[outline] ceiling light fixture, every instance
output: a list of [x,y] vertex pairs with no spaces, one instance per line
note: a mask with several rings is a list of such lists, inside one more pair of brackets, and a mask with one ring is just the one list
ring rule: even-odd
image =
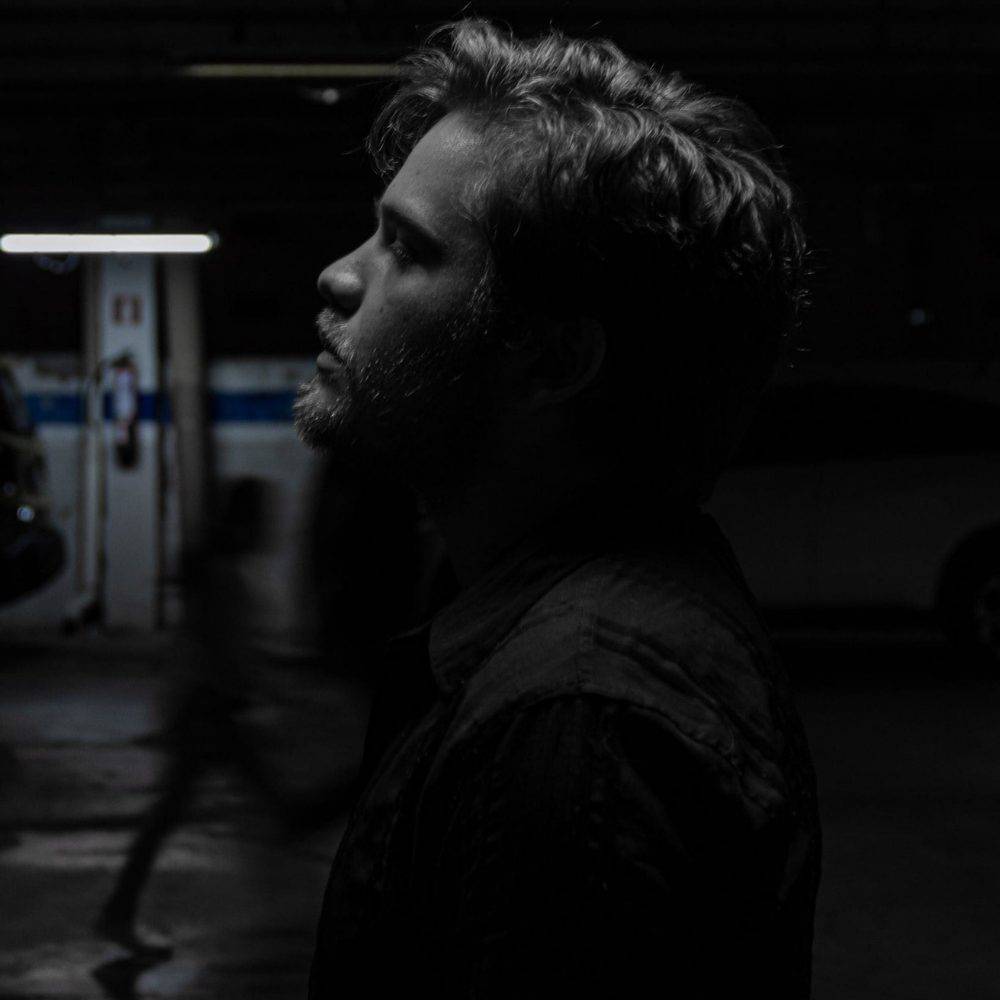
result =
[[159,254],[203,254],[218,245],[218,237],[213,234],[179,233],[130,233],[126,234],[92,233],[36,234],[28,233],[13,233],[0,236],[0,251],[13,254],[75,254],[98,253]]
[[345,78],[365,79],[398,76],[399,67],[391,63],[197,63],[178,68],[179,75],[197,78],[246,78],[270,78],[275,79],[300,78]]

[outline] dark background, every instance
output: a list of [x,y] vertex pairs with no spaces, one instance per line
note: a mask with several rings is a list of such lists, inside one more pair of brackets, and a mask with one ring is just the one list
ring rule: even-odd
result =
[[[102,216],[141,213],[158,225],[215,229],[223,243],[203,264],[209,350],[213,355],[313,353],[314,278],[322,266],[367,234],[374,183],[360,148],[367,126],[391,82],[339,78],[211,80],[184,77],[182,67],[199,62],[384,62],[394,60],[422,39],[433,26],[466,10],[500,19],[526,34],[554,24],[578,36],[610,36],[631,53],[742,98],[755,108],[783,144],[802,203],[817,276],[806,331],[815,360],[947,360],[986,365],[997,353],[1000,270],[998,91],[1000,4],[938,0],[800,0],[796,3],[725,0],[542,4],[509,1],[461,7],[424,0],[151,1],[144,3],[4,0],[0,13],[0,231],[94,226]],[[9,350],[76,349],[79,272],[56,276],[26,259],[5,258],[0,269],[1,346]],[[337,103],[323,104],[318,93],[329,86],[340,91]]]
[[[0,0],[0,232],[83,230],[141,216],[152,228],[216,230],[222,244],[201,260],[208,351],[213,357],[313,355],[318,271],[369,233],[375,185],[360,146],[391,80],[350,78],[193,79],[182,71],[193,63],[381,63],[395,61],[441,22],[467,11],[509,22],[521,35],[556,25],[575,35],[611,37],[629,52],[749,102],[778,136],[799,191],[816,274],[803,337],[819,367],[917,369],[924,389],[958,361],[996,403],[1000,270],[999,145],[1000,5],[996,0],[676,0],[549,4],[502,2],[474,5],[382,0]],[[168,631],[132,636],[94,631],[63,637],[50,628],[0,636],[0,848],[6,918],[0,931],[0,994],[34,1000],[44,997],[302,998],[324,884],[344,819],[290,843],[273,839],[271,812],[227,771],[211,776],[157,866],[141,915],[176,944],[174,960],[154,967],[130,962],[91,929],[131,838],[163,777],[162,707],[177,680],[176,635]],[[816,911],[816,1000],[998,998],[998,834],[1000,673],[948,645],[926,617],[898,626],[869,601],[853,619],[841,606],[814,622],[797,607],[774,624],[816,760],[824,834],[824,874]],[[882,574],[895,583],[940,573],[936,538],[975,544],[997,582],[997,412],[879,384],[849,387],[795,384],[765,407],[728,495],[742,562],[765,582],[813,565],[817,581],[834,564],[865,584]],[[284,647],[268,652],[272,752],[291,777],[356,766],[367,718],[362,699]],[[74,262],[2,255],[0,259],[0,353],[81,352],[80,273]],[[50,438],[76,460],[67,425]],[[979,545],[982,512],[987,510],[993,548]]]

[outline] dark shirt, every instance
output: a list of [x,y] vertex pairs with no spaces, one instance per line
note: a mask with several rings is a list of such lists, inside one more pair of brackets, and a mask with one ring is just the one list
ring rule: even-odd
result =
[[788,685],[728,544],[707,514],[681,510],[666,513],[659,527],[572,517],[526,541],[451,603],[427,628],[397,641],[372,715],[365,757],[364,789],[335,858],[322,911],[310,986],[312,1000],[428,991],[434,997],[762,996],[808,998],[820,840],[812,765]]

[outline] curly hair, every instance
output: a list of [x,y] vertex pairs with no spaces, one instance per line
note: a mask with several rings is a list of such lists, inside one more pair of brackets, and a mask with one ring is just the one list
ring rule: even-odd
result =
[[[580,401],[581,426],[616,455],[632,441],[648,471],[692,471],[704,500],[735,446],[795,326],[804,297],[804,238],[776,142],[747,106],[628,57],[610,40],[575,40],[555,31],[524,41],[484,20],[472,18],[443,26],[402,63],[400,84],[374,123],[367,145],[376,170],[388,180],[420,139],[440,118],[458,112],[483,134],[490,164],[467,207],[490,245],[496,298],[529,320],[589,315],[600,320],[607,334],[607,354],[601,378]],[[650,440],[662,444],[659,455],[650,451]]]

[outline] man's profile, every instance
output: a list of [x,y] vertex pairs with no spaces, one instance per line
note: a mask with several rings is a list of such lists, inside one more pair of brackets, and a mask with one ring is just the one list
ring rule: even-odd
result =
[[296,401],[297,424],[305,441],[412,485],[441,529],[460,588],[450,605],[390,645],[370,724],[361,793],[333,866],[321,915],[310,988],[313,998],[413,991],[448,997],[632,996],[646,987],[668,996],[809,996],[813,912],[819,872],[819,835],[812,765],[784,675],[729,546],[700,505],[710,493],[780,355],[802,295],[803,238],[773,139],[746,107],[629,59],[610,42],[570,40],[556,32],[525,42],[478,19],[445,26],[402,65],[400,85],[373,125],[368,147],[385,182],[372,237],[322,272],[319,369]]

